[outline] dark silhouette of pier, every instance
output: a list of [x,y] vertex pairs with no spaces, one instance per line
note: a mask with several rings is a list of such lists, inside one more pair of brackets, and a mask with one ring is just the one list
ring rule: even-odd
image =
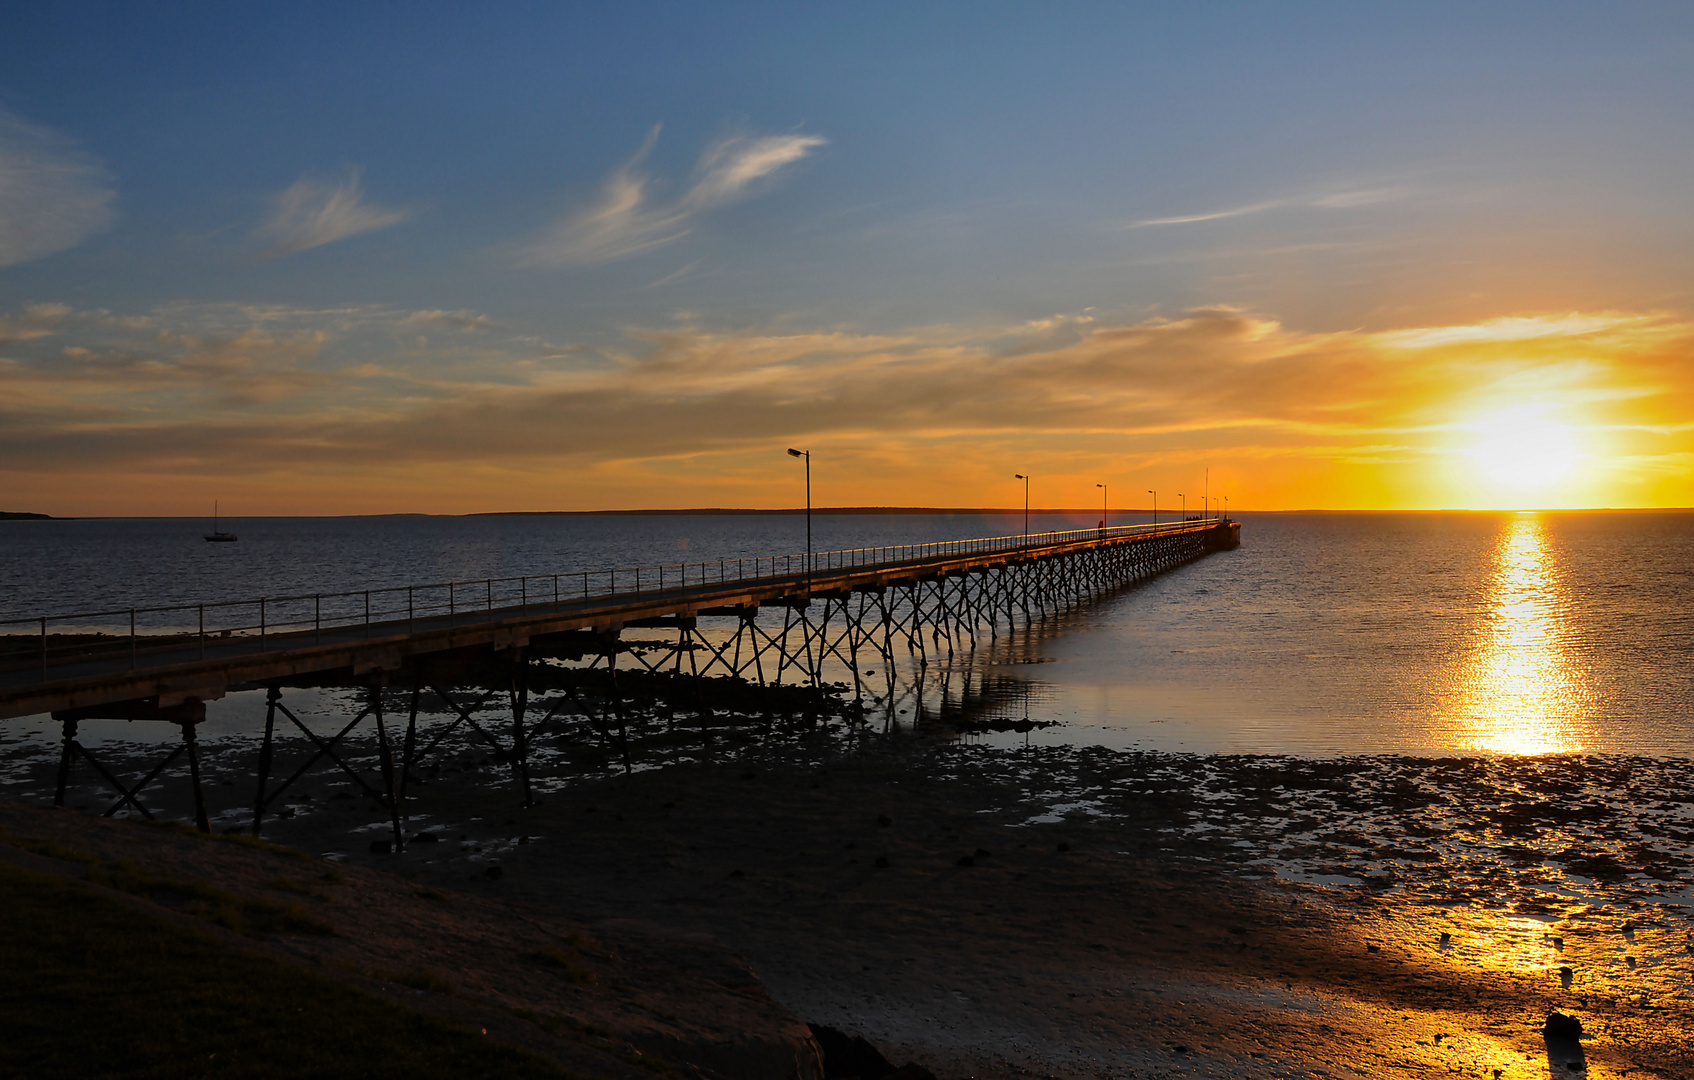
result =
[[[1239,523],[1216,517],[1177,522],[562,575],[548,575],[47,617],[12,623],[0,647],[0,719],[50,712],[63,728],[56,801],[62,805],[72,765],[86,761],[119,796],[106,813],[128,807],[151,817],[138,795],[178,758],[186,754],[199,827],[208,829],[195,732],[207,704],[233,690],[265,688],[268,712],[258,760],[252,827],[257,833],[267,808],[310,768],[327,759],[386,810],[400,846],[407,778],[414,765],[463,723],[509,763],[526,804],[531,798],[527,761],[536,737],[565,710],[589,711],[573,691],[546,703],[530,701],[531,666],[563,658],[604,674],[606,714],[596,722],[623,729],[624,708],[616,677],[621,655],[627,669],[695,678],[725,676],[761,686],[848,686],[859,711],[874,678],[892,694],[901,649],[909,666],[1022,631],[1156,574],[1239,543]],[[179,726],[183,741],[136,784],[124,784],[76,740],[78,723],[99,718],[162,722]],[[282,699],[286,688],[325,685],[368,687],[367,705],[333,737],[321,737],[299,721]],[[271,780],[278,726],[289,722],[306,735],[315,752],[286,779]],[[339,752],[343,738],[368,720],[375,729],[380,775],[373,784]],[[425,691],[438,695],[456,718],[421,746],[417,714]],[[471,672],[484,682],[498,670],[501,687],[467,708],[442,689]],[[412,689],[408,723],[391,738],[381,691],[388,686]],[[510,701],[510,732],[503,743],[474,713],[496,695]],[[621,635],[627,630],[658,631],[675,637],[636,648]]]

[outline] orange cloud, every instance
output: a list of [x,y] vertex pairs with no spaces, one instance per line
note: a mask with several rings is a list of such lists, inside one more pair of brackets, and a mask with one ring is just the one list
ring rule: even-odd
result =
[[[52,513],[195,511],[212,485],[249,492],[268,512],[433,511],[708,505],[790,506],[796,498],[783,447],[811,446],[820,501],[836,504],[1010,505],[1012,471],[1034,472],[1040,504],[1091,506],[1098,480],[1126,493],[1151,488],[1199,496],[1203,468],[1237,508],[1499,506],[1519,497],[1476,469],[1479,423],[1525,404],[1571,433],[1574,467],[1560,488],[1536,493],[1548,505],[1689,505],[1693,322],[1672,315],[1607,312],[1515,317],[1467,326],[1311,335],[1244,311],[1219,307],[1128,323],[1087,315],[977,330],[944,326],[883,335],[832,329],[793,333],[677,328],[636,332],[621,351],[545,348],[492,333],[456,336],[434,353],[414,341],[418,315],[368,311],[279,329],[276,318],[219,336],[164,329],[143,344],[65,345],[44,334],[0,349],[0,459],[11,498]],[[75,490],[114,492],[77,502]]]

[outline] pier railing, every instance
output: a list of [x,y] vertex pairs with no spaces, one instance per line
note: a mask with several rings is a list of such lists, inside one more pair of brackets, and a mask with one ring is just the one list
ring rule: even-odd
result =
[[543,608],[590,604],[623,596],[734,583],[790,579],[803,581],[808,574],[841,570],[913,567],[975,554],[1030,554],[1080,543],[1184,532],[1217,525],[1223,518],[1193,517],[1181,521],[911,544],[886,545],[819,552],[529,575],[196,603],[124,608],[0,620],[0,671],[38,670],[44,682],[56,669],[127,651],[131,669],[140,667],[143,655],[200,646],[238,642],[263,653],[286,634],[289,648],[299,646],[302,636],[361,627],[431,624],[485,621],[500,613],[524,615]]

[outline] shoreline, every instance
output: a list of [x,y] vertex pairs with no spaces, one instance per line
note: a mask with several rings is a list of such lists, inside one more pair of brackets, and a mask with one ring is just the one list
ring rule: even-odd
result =
[[[1285,1075],[1373,1060],[1371,1075],[1411,1075],[1440,1064],[1504,1069],[1503,1078],[1547,1074],[1539,1024],[1552,1009],[1578,1014],[1593,1031],[1588,1076],[1689,1076],[1674,1067],[1694,1040],[1688,988],[1687,913],[1652,899],[1651,885],[1683,871],[1648,852],[1647,834],[1681,828],[1674,808],[1654,813],[1677,779],[1648,760],[1556,759],[1529,762],[1245,759],[995,750],[914,736],[860,735],[748,745],[719,732],[710,759],[587,778],[566,767],[535,808],[521,809],[504,769],[471,746],[452,748],[412,794],[413,832],[436,837],[397,855],[366,850],[387,825],[332,774],[313,773],[285,816],[266,820],[265,837],[438,887],[711,935],[748,959],[774,997],[802,1019],[864,1034],[892,1060],[914,1059],[940,1076]],[[1612,790],[1637,792],[1641,805],[1591,857],[1589,895],[1567,896],[1548,871],[1582,842],[1544,792],[1586,808]],[[1430,833],[1483,826],[1441,821],[1439,812],[1470,816],[1496,832],[1487,858],[1468,856]],[[1267,823],[1352,806],[1318,836],[1298,821],[1273,837]],[[1672,838],[1672,862],[1688,860],[1688,838]],[[1287,880],[1286,870],[1304,858],[1308,883]],[[1577,779],[1600,794],[1571,801]],[[1575,969],[1571,987],[1560,986],[1558,967]]]

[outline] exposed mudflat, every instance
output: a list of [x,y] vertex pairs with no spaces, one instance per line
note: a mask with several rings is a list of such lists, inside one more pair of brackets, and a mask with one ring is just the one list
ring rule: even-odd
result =
[[[1686,762],[1606,757],[1322,760],[1140,754],[1069,748],[997,748],[915,736],[745,730],[631,773],[562,755],[538,762],[539,805],[522,809],[509,770],[470,743],[451,745],[411,791],[405,853],[372,852],[390,833],[381,813],[336,772],[313,772],[281,802],[264,835],[318,854],[392,870],[431,889],[529,901],[597,923],[622,918],[713,937],[745,957],[777,1001],[805,1020],[864,1034],[896,1062],[913,1058],[943,1076],[1421,1076],[1432,1072],[1502,1078],[1573,1074],[1568,1063],[1584,1057],[1588,1076],[1694,1076],[1688,872],[1694,811],[1680,785]],[[243,743],[207,759],[219,828],[243,822],[252,749]],[[1552,1010],[1578,1016],[1590,1038],[1549,1046],[1540,1030]],[[44,796],[45,766],[17,761],[12,791]]]

